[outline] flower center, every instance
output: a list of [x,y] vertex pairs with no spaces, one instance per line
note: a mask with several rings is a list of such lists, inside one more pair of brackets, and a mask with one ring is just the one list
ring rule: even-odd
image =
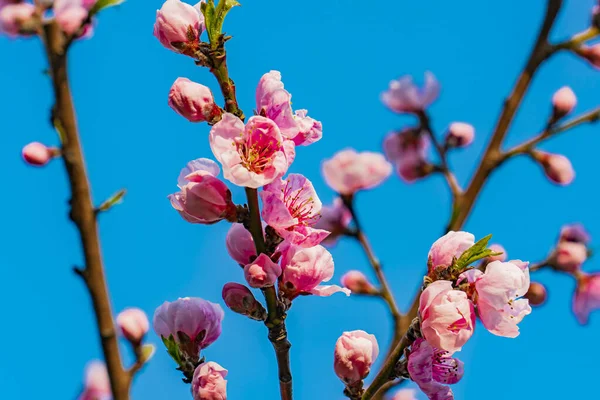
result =
[[448,330],[449,330],[453,333],[457,333],[462,330],[465,329],[470,329],[470,325],[469,322],[459,310],[457,308],[457,312],[460,314],[461,318],[457,320],[448,326]]
[[267,135],[260,129],[252,128],[245,138],[243,136],[234,142],[241,159],[241,164],[248,170],[260,174],[264,172],[272,163],[274,155],[281,147],[279,142],[274,138]]
[[297,218],[300,224],[307,225],[311,225],[315,223],[319,216],[315,214],[314,210],[315,206],[313,197],[311,196],[304,199],[302,195],[305,188],[301,188],[294,192],[288,180],[283,190],[284,201],[289,211],[293,218]]

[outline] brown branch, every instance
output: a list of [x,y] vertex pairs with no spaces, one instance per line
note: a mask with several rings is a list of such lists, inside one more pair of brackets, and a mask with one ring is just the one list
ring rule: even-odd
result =
[[53,120],[62,134],[62,157],[68,177],[71,192],[70,209],[70,217],[78,229],[85,260],[85,268],[79,271],[89,291],[93,306],[104,356],[111,385],[114,400],[128,400],[131,377],[123,368],[120,356],[102,260],[95,209],[92,202],[90,188],[78,132],[74,108],[68,80],[66,39],[55,21],[49,21],[43,26],[42,37],[47,55],[56,103],[53,109]]

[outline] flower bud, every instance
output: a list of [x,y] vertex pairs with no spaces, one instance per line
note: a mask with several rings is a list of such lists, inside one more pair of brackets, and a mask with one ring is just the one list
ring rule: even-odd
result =
[[361,271],[352,270],[342,276],[341,281],[342,285],[348,289],[353,293],[358,294],[370,295],[377,294],[378,290],[370,283],[365,275]]
[[417,400],[416,393],[418,392],[414,389],[404,389],[397,391],[391,399],[392,400]]
[[582,57],[588,61],[591,65],[597,68],[600,68],[600,44],[596,44],[591,46],[582,46],[578,49],[577,53]]
[[81,0],[55,0],[53,6],[53,10],[55,17],[57,23],[63,31],[68,35],[73,35],[78,34],[83,36],[86,33],[91,33],[91,25],[86,27],[84,24],[88,18],[89,14],[89,9],[93,6],[93,2]]
[[566,225],[561,228],[560,234],[559,241],[565,241],[586,244],[586,245],[590,242],[591,238],[589,234],[586,230],[584,225],[575,223],[577,224],[572,224]]
[[192,382],[192,392],[194,400],[227,400],[227,395],[226,390],[227,382],[226,378],[228,371],[215,362],[207,362],[201,364],[195,369]]
[[236,283],[231,282],[224,285],[222,292],[222,296],[225,303],[232,311],[260,321],[265,320],[266,316],[266,312],[262,304],[257,301],[250,290],[246,286]]
[[458,259],[462,254],[466,250],[473,246],[475,242],[475,237],[470,233],[462,231],[451,231],[434,242],[428,254],[428,261],[430,273],[439,267],[449,267],[455,258]]
[[529,300],[529,304],[533,306],[539,306],[546,302],[547,296],[547,292],[545,286],[540,283],[536,282],[531,282],[528,290],[524,297]]
[[199,37],[205,29],[205,24],[204,17],[199,8],[199,5],[195,7],[183,2],[179,0],[167,0],[163,5],[161,9],[157,11],[156,20],[154,27],[154,36],[158,38],[162,45],[168,49],[188,55],[192,55],[197,49],[199,41]]
[[446,145],[448,148],[457,147],[465,147],[469,145],[473,142],[475,134],[474,127],[470,124],[459,122],[454,122],[449,126],[446,138]]
[[244,267],[244,271],[245,277],[249,285],[254,288],[263,288],[273,286],[282,272],[281,267],[270,259],[271,258],[262,252],[255,260]]
[[383,144],[384,152],[388,160],[394,164],[399,175],[406,183],[411,183],[428,175],[432,170],[432,166],[427,159],[427,153],[430,146],[430,140],[423,130],[410,128],[399,132],[392,132],[385,137]]
[[58,153],[58,149],[48,147],[41,143],[37,142],[32,142],[24,147],[22,151],[22,156],[25,162],[30,165],[35,166],[43,166],[47,164],[52,158],[56,157]]
[[251,234],[241,223],[233,223],[226,236],[226,247],[229,254],[237,263],[243,266],[249,263],[252,258],[256,257],[256,248]]
[[553,112],[553,119],[557,120],[569,114],[573,110],[577,103],[577,99],[574,93],[571,88],[565,86],[560,89],[554,94],[552,98]]
[[109,377],[105,363],[100,361],[92,361],[86,365],[84,381],[84,387],[82,392],[78,399],[79,400],[107,400],[111,399],[111,390]]
[[0,33],[4,33],[12,37],[22,34],[27,34],[30,32],[24,32],[23,29],[31,20],[34,16],[36,8],[33,4],[22,2],[24,3],[7,4],[0,7]]
[[168,103],[171,108],[179,114],[191,122],[208,122],[212,124],[217,122],[221,119],[222,111],[220,107],[215,104],[212,93],[208,87],[191,81],[189,79],[180,77],[175,81],[170,90]]
[[336,343],[334,354],[334,369],[336,374],[341,380],[347,384],[354,384],[366,378],[370,372],[370,368],[378,356],[379,349],[375,336],[367,333],[361,330],[346,332],[340,337]]
[[536,150],[532,154],[536,161],[538,161],[544,169],[546,176],[553,182],[560,185],[568,185],[573,181],[575,174],[571,163],[568,158],[562,155],[548,153]]
[[561,271],[572,273],[578,270],[585,261],[586,261],[588,254],[587,246],[585,244],[573,242],[563,241],[564,242],[559,242],[550,258],[549,264],[554,268]]
[[149,329],[149,322],[147,316],[141,309],[135,308],[128,308],[118,314],[116,321],[119,328],[124,337],[130,342],[135,345],[139,345]]
[[600,273],[588,274],[582,273],[578,276],[576,289],[573,301],[573,311],[580,324],[587,324],[591,312],[600,309]]
[[486,258],[486,262],[500,261],[504,262],[507,258],[507,254],[506,251],[501,245],[497,244],[493,244],[488,247],[489,250],[491,250],[496,253],[502,253],[502,254],[495,256],[491,256]]

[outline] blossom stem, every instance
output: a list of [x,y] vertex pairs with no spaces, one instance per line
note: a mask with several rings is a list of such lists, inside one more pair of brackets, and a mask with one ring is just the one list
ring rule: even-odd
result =
[[91,198],[91,192],[79,136],[68,78],[67,65],[67,44],[66,39],[56,21],[49,21],[44,24],[41,34],[46,51],[55,99],[55,104],[52,111],[52,121],[61,135],[62,146],[61,152],[71,191],[70,210],[70,218],[77,227],[85,261],[85,268],[75,270],[82,278],[90,294],[98,327],[98,332],[107,368],[114,400],[128,400],[130,387],[133,375],[124,370],[120,355],[102,259],[97,223],[97,214]]
[[560,43],[553,45],[553,51],[566,50],[575,50],[585,42],[589,40],[593,39],[599,35],[600,31],[595,27],[590,27],[584,31],[577,34],[570,38],[570,39]]

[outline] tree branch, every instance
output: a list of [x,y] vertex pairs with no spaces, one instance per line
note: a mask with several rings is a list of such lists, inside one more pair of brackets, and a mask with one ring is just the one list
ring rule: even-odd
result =
[[55,21],[47,21],[41,33],[48,59],[55,98],[52,118],[55,125],[62,133],[62,157],[68,177],[71,192],[70,207],[70,217],[78,229],[85,260],[85,268],[79,271],[89,291],[94,310],[103,352],[110,380],[114,400],[128,400],[131,378],[123,368],[120,356],[102,260],[95,210],[92,201],[89,183],[78,132],[74,108],[68,80],[66,39]]

